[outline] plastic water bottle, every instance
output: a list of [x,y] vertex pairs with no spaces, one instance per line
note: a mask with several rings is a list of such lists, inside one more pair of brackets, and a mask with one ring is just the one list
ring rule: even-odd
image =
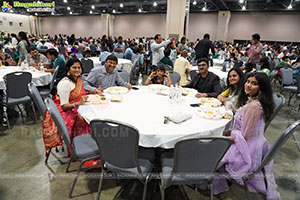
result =
[[143,80],[142,74],[140,74],[138,80],[138,86],[142,86]]
[[176,87],[175,89],[173,85],[171,85],[171,87],[169,89],[169,100],[171,104],[175,102],[176,91]]
[[42,72],[46,72],[44,70],[44,66],[42,62],[40,66],[40,71]]

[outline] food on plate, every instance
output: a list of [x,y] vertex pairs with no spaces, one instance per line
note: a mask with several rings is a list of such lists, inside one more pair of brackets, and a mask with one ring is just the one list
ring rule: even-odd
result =
[[150,90],[157,91],[163,91],[168,90],[168,87],[164,85],[158,84],[150,84],[152,85],[148,85],[148,87]]
[[223,104],[217,99],[215,98],[200,98],[200,103],[215,107],[220,106]]
[[207,119],[223,119],[221,118],[227,119],[231,119],[233,115],[231,111],[225,111],[225,108],[223,107],[214,107],[204,106],[200,106],[197,110],[197,114],[198,114],[202,117],[206,118]]
[[128,92],[128,89],[126,87],[114,86],[112,87],[110,87],[105,90],[107,92],[111,94],[124,94]]
[[191,95],[189,94],[193,95],[197,94],[198,91],[194,89],[190,88],[183,88],[182,94],[185,95]]
[[232,113],[228,112],[227,111],[223,117],[225,119],[231,119],[233,115]]

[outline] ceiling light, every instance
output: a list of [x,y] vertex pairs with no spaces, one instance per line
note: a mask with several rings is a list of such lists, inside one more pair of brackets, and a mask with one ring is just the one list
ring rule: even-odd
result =
[[38,16],[38,13],[35,13],[35,16]]
[[95,9],[95,6],[93,5],[90,7],[93,9]]
[[104,13],[107,11],[105,10],[101,11]]
[[51,15],[54,15],[54,12],[51,12]]
[[244,6],[243,5],[242,10],[246,10],[246,6]]
[[196,5],[197,4],[196,0],[194,0],[193,3],[193,5]]
[[11,8],[10,12],[13,13],[13,10]]
[[93,11],[91,9],[90,14],[93,14]]
[[244,3],[244,0],[239,0],[239,3],[242,3],[240,4]]
[[142,12],[142,9],[140,8],[139,7],[138,12]]
[[115,13],[116,13],[116,10],[114,8],[112,12]]
[[73,14],[71,10],[69,13],[71,16]]
[[153,5],[154,6],[156,7],[157,6],[157,2],[154,2]]
[[67,0],[63,0],[64,4],[65,3],[69,2]]
[[123,3],[120,3],[120,7],[123,8],[124,7]]
[[206,7],[204,7],[203,6],[202,11],[206,11]]
[[291,3],[287,8],[290,9],[292,9],[293,8]]
[[67,10],[71,10],[71,9],[68,5]]

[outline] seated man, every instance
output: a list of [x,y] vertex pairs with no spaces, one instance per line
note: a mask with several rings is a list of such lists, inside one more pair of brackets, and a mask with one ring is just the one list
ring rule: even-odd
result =
[[189,73],[191,71],[192,67],[190,63],[187,59],[188,55],[188,52],[185,50],[184,49],[181,53],[181,56],[176,59],[174,65],[174,71],[180,74],[181,78],[180,81],[180,85],[186,85],[190,83],[187,79],[187,73]]
[[50,72],[53,73],[58,66],[58,70],[56,80],[58,81],[65,76],[67,72],[66,68],[66,64],[64,60],[61,56],[58,56],[58,53],[56,49],[48,49],[47,51],[47,55],[48,59],[50,59],[53,63],[53,68],[49,69],[45,69],[46,72]]
[[186,87],[195,89],[199,92],[196,95],[197,98],[206,97],[214,97],[216,98],[221,92],[220,80],[218,76],[217,75],[213,73],[208,71],[209,67],[209,60],[206,58],[199,58],[197,62],[199,74],[192,80],[191,81]]
[[12,58],[10,55],[4,52],[3,51],[2,45],[0,45],[0,63],[1,61],[0,67],[1,65],[8,66],[16,66],[17,64]]
[[48,61],[47,57],[40,53],[38,51],[36,47],[33,46],[29,48],[29,53],[27,57],[26,56],[27,63],[28,61],[29,66],[32,66],[39,70],[40,70],[40,65],[43,64],[45,68],[50,66],[52,64]]
[[168,48],[164,50],[164,57],[159,61],[161,62],[167,65],[168,65],[173,68],[173,63],[170,58],[171,50],[172,49]]
[[134,51],[135,48],[135,44],[133,43],[131,43],[127,49],[125,51],[124,58],[130,60],[132,60],[132,57],[134,53],[133,49]]
[[101,92],[105,89],[112,86],[124,86],[128,88],[129,89],[131,89],[131,84],[123,81],[123,80],[118,73],[116,68],[118,61],[117,57],[113,54],[111,54],[106,58],[105,65],[100,67],[94,68],[91,70],[87,78],[84,82],[84,86],[85,90],[93,94],[101,94]]

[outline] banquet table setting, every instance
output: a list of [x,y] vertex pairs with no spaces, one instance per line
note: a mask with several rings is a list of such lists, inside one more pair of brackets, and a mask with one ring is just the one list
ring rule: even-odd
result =
[[0,69],[0,89],[5,89],[4,76],[7,74],[20,71],[24,72],[28,72],[32,74],[32,82],[37,86],[42,86],[50,84],[50,83],[52,79],[52,74],[48,72],[42,72],[32,67],[28,67],[10,66],[1,66]]
[[[145,147],[158,147],[168,149],[173,148],[177,142],[186,139],[197,138],[201,136],[221,136],[226,127],[230,122],[232,118],[232,112],[225,109],[217,99],[211,98],[195,98],[197,91],[189,88],[170,88],[166,86],[153,84],[155,85],[134,87],[135,89],[128,90],[123,87],[112,87],[105,90],[104,96],[94,95],[89,95],[88,102],[78,108],[78,113],[89,123],[95,119],[105,119],[114,120],[125,123],[130,124],[138,129],[140,134],[139,145]],[[176,98],[171,93],[175,90],[179,91]]]

